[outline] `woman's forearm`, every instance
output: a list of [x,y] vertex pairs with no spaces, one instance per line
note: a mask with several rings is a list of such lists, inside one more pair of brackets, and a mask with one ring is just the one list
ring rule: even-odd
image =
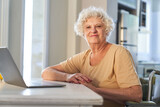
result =
[[42,78],[45,80],[58,81],[66,81],[67,75],[67,73],[59,71],[50,67],[46,68],[42,73]]
[[45,80],[58,81],[62,81],[74,83],[78,84],[82,83],[80,81],[88,83],[90,83],[92,80],[86,76],[80,73],[72,73],[74,74],[67,73],[64,71],[61,65],[57,65],[55,66],[49,67],[43,70],[42,74],[42,78]]
[[104,99],[111,100],[119,103],[123,103],[127,101],[131,101],[140,102],[142,99],[142,93],[141,86],[133,86],[129,88],[119,89],[112,89],[100,88],[96,88],[95,92],[96,90],[96,92],[104,97]]

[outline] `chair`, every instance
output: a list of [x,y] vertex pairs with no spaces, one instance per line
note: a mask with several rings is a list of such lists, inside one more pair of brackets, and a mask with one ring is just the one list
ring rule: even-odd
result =
[[126,107],[160,107],[160,71],[158,70],[153,70],[150,74],[149,76],[148,89],[147,101],[141,101],[140,103],[129,101],[126,102]]

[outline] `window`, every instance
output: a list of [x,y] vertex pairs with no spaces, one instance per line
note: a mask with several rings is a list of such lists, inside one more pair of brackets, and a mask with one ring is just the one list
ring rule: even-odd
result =
[[40,77],[42,69],[43,69],[43,62],[44,62],[43,58],[45,53],[44,50],[44,45],[45,41],[44,36],[44,9],[45,5],[44,0],[25,0],[25,12],[24,29],[24,40],[23,57],[23,77],[28,80],[32,78],[36,78]]
[[[8,45],[9,50],[14,60],[17,67],[23,76],[26,81],[26,79],[28,80],[32,78],[36,78],[41,76],[41,72],[45,67],[53,65],[58,63],[66,59],[66,49],[67,29],[68,6],[68,1],[64,0],[60,1],[54,0],[6,0],[0,0],[0,5],[5,4],[7,4],[2,6],[8,6],[3,8],[1,6],[0,11],[1,9],[0,13],[3,17],[3,21],[1,16],[0,20],[1,24],[0,29],[0,41],[4,41],[0,43],[1,46],[6,46]],[[57,14],[57,10],[59,13],[61,14]],[[3,32],[3,37],[2,35]],[[52,35],[50,36],[47,35]]]

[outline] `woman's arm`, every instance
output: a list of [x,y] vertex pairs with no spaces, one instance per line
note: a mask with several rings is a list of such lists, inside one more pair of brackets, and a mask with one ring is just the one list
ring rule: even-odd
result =
[[141,86],[138,85],[127,88],[115,89],[101,88],[97,88],[92,85],[87,83],[83,83],[83,84],[94,91],[102,96],[103,96],[103,98],[107,100],[111,100],[121,104],[123,104],[127,101],[131,101],[140,102],[142,99],[142,90]]
[[80,81],[89,83],[90,81],[91,83],[91,79],[90,79],[86,76],[80,73],[71,74],[64,72],[64,71],[61,65],[55,65],[57,66],[52,66],[47,68],[42,71],[42,77],[44,80],[59,81],[63,81],[75,83],[80,84]]
[[65,73],[62,67],[60,66],[62,65],[54,65],[56,66],[47,67],[47,68],[43,70],[41,75],[44,80],[58,81],[66,81],[67,75],[67,73]]

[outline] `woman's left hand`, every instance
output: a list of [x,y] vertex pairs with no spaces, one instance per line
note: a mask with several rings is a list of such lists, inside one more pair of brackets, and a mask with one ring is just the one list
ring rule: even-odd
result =
[[80,73],[77,73],[73,74],[67,74],[67,76],[66,81],[69,82],[73,83],[80,84],[83,82],[84,84],[84,82],[89,83],[92,81],[90,78]]

